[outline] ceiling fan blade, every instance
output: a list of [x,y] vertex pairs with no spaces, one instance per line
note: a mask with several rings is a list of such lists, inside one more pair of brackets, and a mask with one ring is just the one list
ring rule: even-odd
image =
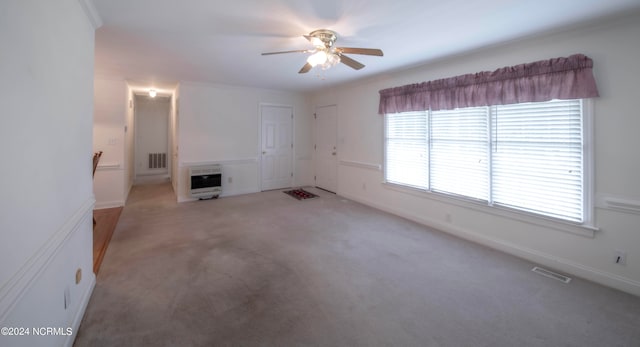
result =
[[353,59],[348,57],[343,54],[339,54],[340,58],[340,62],[356,70],[359,70],[366,66],[365,65]]
[[288,51],[283,51],[273,52],[261,53],[261,55],[271,55],[289,53],[307,53],[311,51],[309,50],[292,50]]
[[338,47],[337,46],[336,51],[343,53],[353,54],[368,55],[379,56],[383,56],[383,54],[382,50],[378,49],[364,48],[358,48],[342,47]]
[[309,72],[312,68],[314,66],[310,65],[312,64],[306,63],[301,69],[298,73],[300,74]]

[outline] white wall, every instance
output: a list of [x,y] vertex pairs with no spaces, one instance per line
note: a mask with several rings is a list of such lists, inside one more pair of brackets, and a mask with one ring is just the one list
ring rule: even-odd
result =
[[[640,15],[636,14],[557,34],[534,38],[487,49],[317,93],[312,96],[312,107],[337,103],[339,115],[338,137],[340,161],[338,193],[342,195],[446,231],[575,275],[591,279],[640,296],[640,215],[612,209],[603,202],[609,197],[620,198],[632,204],[640,211],[640,161],[636,152],[640,145],[640,116],[637,111],[640,50]],[[595,99],[595,190],[598,206],[595,211],[596,222],[599,229],[591,238],[560,230],[554,223],[538,224],[489,213],[487,208],[481,208],[428,194],[413,194],[383,185],[383,172],[374,168],[383,163],[383,117],[377,114],[380,89],[482,71],[492,71],[501,67],[574,54],[583,53],[594,59],[594,73],[602,97]],[[626,266],[613,264],[615,249],[626,250],[628,258]],[[357,166],[354,162],[372,164],[367,167]],[[580,233],[581,229],[569,228]]]
[[178,172],[179,168],[178,163],[179,141],[178,139],[179,131],[178,127],[179,123],[178,119],[179,115],[178,109],[180,88],[177,86],[171,99],[170,128],[170,149],[169,153],[171,157],[171,170],[170,174],[172,186],[175,193],[177,194],[179,178]]
[[[179,85],[178,131],[179,159],[178,200],[183,201],[189,200],[187,171],[189,166],[220,162],[223,166],[223,196],[255,192],[259,191],[259,166],[260,162],[259,133],[259,104],[264,103],[294,106],[294,185],[303,185],[312,183],[311,166],[312,162],[311,151],[311,114],[308,103],[302,94],[244,87],[184,82]],[[233,182],[228,184],[228,177],[233,177]]]
[[[163,174],[168,177],[168,168],[160,169],[148,169],[148,153],[169,153],[169,127],[171,107],[171,98],[158,96],[154,99],[144,95],[137,95],[135,99],[136,137],[135,145],[136,159],[136,175]],[[171,159],[169,154],[168,161]]]
[[124,180],[124,201],[125,203],[134,181],[135,169],[135,162],[135,137],[134,102],[134,96],[132,88],[127,84],[126,98],[126,118],[124,148]]
[[[43,1],[29,0],[7,0],[0,4],[0,104],[3,113],[0,129],[0,147],[4,148],[0,184],[0,295],[0,327],[70,327],[76,332],[95,282],[92,270],[92,215],[93,203],[91,157],[92,153],[94,26],[78,0]],[[74,336],[0,336],[0,346],[52,346],[71,345]],[[70,305],[64,309],[64,291],[68,288],[70,295]],[[82,271],[82,280],[76,285],[75,276],[77,270]]]
[[[127,84],[123,79],[105,79],[96,78],[94,82],[94,94],[95,102],[94,106],[93,145],[94,152],[103,151],[94,179],[94,191],[96,199],[96,208],[106,208],[124,205],[128,191],[128,178],[126,172],[129,159],[125,147],[132,140],[128,137],[134,132],[128,129],[130,120],[128,107],[129,91]],[[127,133],[124,132],[127,125]]]

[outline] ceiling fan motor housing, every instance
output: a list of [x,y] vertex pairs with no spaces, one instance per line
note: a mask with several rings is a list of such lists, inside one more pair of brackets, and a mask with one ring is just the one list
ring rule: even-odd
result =
[[[328,49],[332,47],[337,39],[337,36],[335,32],[331,30],[325,29],[321,29],[313,31],[308,35],[311,37],[316,38],[321,41],[324,46],[324,47]],[[313,45],[319,46],[318,42]]]

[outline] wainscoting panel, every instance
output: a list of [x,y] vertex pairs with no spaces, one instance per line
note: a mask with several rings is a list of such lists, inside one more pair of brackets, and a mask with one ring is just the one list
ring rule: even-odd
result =
[[[53,327],[66,329],[71,328],[74,335],[47,337],[47,345],[71,345],[78,328],[95,283],[95,276],[92,270],[92,222],[94,199],[90,197],[67,221],[18,271],[0,290],[0,327]],[[8,345],[41,345],[40,336],[3,336]]]
[[470,229],[422,216],[417,216],[400,209],[366,199],[350,194],[340,194],[344,197],[380,210],[400,216],[421,224],[494,249],[555,269],[620,290],[635,295],[640,295],[640,282],[628,277],[624,277],[614,273],[608,272],[543,252],[511,243],[482,234]]

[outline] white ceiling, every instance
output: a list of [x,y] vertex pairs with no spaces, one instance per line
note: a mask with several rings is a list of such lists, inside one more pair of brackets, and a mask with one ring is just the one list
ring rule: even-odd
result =
[[[134,87],[154,87],[160,89],[173,89],[179,81],[198,81],[296,91],[309,91],[369,76],[420,64],[507,41],[574,26],[600,18],[640,9],[640,0],[394,0],[238,0],[232,1],[210,0],[93,0],[104,24],[96,32],[96,76],[124,77]],[[261,56],[261,52],[312,48],[309,42],[301,36],[319,28],[333,29],[339,36],[335,46],[378,48],[384,50],[384,57],[350,55],[367,66],[358,72],[342,64],[324,72],[319,78],[317,68],[306,74],[296,73],[305,63],[307,54],[301,53]]]

